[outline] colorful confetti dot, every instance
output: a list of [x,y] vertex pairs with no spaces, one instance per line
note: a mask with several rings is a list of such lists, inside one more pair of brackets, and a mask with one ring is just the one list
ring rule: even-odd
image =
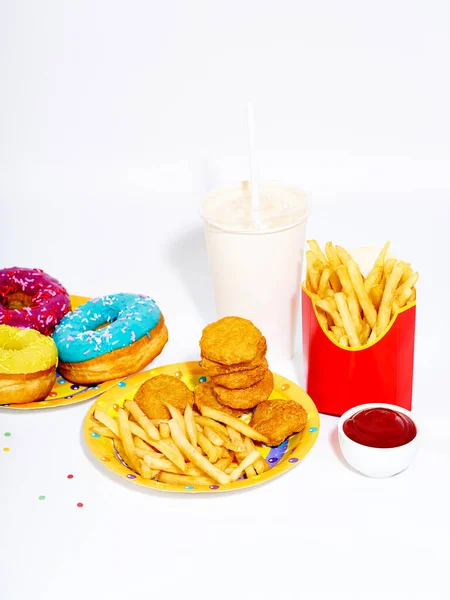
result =
[[74,390],[78,390],[80,386],[78,385],[71,385],[71,389]]
[[130,479],[136,479],[136,475],[132,474],[127,474],[127,476],[126,477]]
[[84,506],[83,503],[79,502],[77,503],[77,507],[83,507]]
[[94,438],[100,438],[100,434],[96,432],[92,432],[91,435]]
[[44,495],[40,495],[39,498],[39,500],[45,500],[46,497]]
[[123,382],[120,382],[116,385],[119,387],[125,387],[127,385],[126,382],[122,381]]
[[57,395],[57,393],[55,392],[51,392],[49,395],[49,397],[56,397]]
[[9,452],[10,450],[10,448],[8,447],[4,447],[3,450],[5,452]]
[[102,458],[101,456],[101,460],[104,462],[108,462],[111,460],[107,457],[103,456]]
[[278,458],[274,457],[271,458],[270,459],[269,457],[268,462],[272,464],[278,461]]
[[96,390],[100,389],[100,385],[96,385],[98,386],[94,386],[90,389],[94,390]]
[[206,378],[207,377],[203,376],[199,378],[199,383],[201,383],[206,382]]
[[219,486],[217,485],[213,485],[209,486],[210,488],[210,489],[214,490],[219,489]]
[[289,389],[290,385],[288,384],[284,384],[281,386],[281,390],[285,391]]
[[57,378],[57,383],[59,384],[63,384],[67,381],[63,378],[59,378],[58,380]]
[[295,457],[291,458],[289,460],[290,463],[294,463],[298,462],[299,459]]
[[11,433],[9,432],[5,432],[4,435],[6,437],[10,437],[11,435]]
[[73,474],[71,474],[67,475],[68,480],[69,479],[72,479],[73,478]]
[[194,486],[190,485],[189,486],[185,486],[185,489],[188,490],[193,490],[194,488]]
[[317,431],[319,429],[316,427],[312,427],[308,429],[309,430],[307,431],[312,433]]
[[175,371],[175,377],[181,378],[182,377],[182,373],[181,371],[177,371],[176,373]]
[[68,395],[70,396],[66,396],[66,399],[72,399],[73,397],[73,395]]
[[120,406],[116,404],[114,404],[113,407],[114,410],[117,411],[119,410]]

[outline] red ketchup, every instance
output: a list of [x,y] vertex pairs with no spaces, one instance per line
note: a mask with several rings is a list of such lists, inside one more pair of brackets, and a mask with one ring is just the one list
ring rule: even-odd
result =
[[383,408],[370,408],[356,413],[344,422],[343,427],[343,431],[351,440],[362,445],[377,448],[392,448],[404,445],[410,442],[416,437],[417,431],[414,422],[406,415],[391,409]]

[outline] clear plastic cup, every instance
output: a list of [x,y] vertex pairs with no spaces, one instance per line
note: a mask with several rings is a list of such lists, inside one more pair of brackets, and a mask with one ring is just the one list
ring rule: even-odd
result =
[[228,316],[238,316],[249,319],[261,330],[268,342],[268,356],[277,359],[292,358],[294,349],[305,239],[308,202],[305,193],[294,188],[274,183],[260,185],[260,200],[261,206],[259,223],[252,220],[251,199],[248,183],[244,182],[235,186],[220,188],[209,193],[202,202],[201,211],[204,220],[206,241],[215,299],[217,318]]

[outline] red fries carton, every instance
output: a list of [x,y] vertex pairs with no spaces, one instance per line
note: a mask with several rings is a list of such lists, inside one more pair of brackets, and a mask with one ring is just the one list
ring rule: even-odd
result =
[[414,302],[399,310],[382,337],[364,348],[345,348],[338,345],[323,330],[317,318],[317,313],[309,292],[303,286],[302,297],[303,347],[306,384],[306,390],[316,404],[319,412],[339,416],[349,409],[361,404],[377,402],[389,403],[406,409],[411,410],[412,396],[416,303]]

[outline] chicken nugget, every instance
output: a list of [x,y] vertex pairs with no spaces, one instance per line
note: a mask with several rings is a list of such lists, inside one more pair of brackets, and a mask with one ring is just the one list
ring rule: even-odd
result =
[[221,386],[214,386],[214,390],[218,398],[221,403],[232,408],[251,409],[263,401],[268,399],[273,389],[274,385],[273,375],[270,370],[267,370],[262,380],[253,385],[243,389],[233,389],[231,390]]
[[258,328],[255,327],[251,321],[238,317],[225,317],[215,322],[210,324],[204,328],[200,342],[201,355],[213,361],[226,365],[230,365],[248,362],[253,360],[257,356],[258,350],[258,344],[263,336]]
[[193,393],[186,385],[183,381],[173,376],[162,374],[154,377],[145,382],[138,390],[134,400],[149,419],[171,419],[170,411],[164,406],[164,402],[168,402],[183,412],[188,404],[192,406],[194,401]]
[[253,369],[240,371],[216,376],[212,378],[214,385],[219,385],[231,389],[240,389],[249,387],[262,380],[268,368],[267,360],[264,358],[260,366]]
[[194,403],[197,408],[201,412],[202,407],[206,406],[226,413],[237,418],[238,418],[246,411],[239,409],[234,409],[220,403],[216,395],[215,395],[212,381],[208,381],[200,384],[194,389]]
[[250,426],[260,433],[268,438],[270,446],[278,446],[288,437],[294,433],[302,432],[307,422],[307,414],[304,408],[298,403],[292,400],[287,400],[277,399],[263,401],[257,406],[253,414],[250,422]]
[[260,366],[264,361],[267,349],[266,339],[262,337],[257,346],[257,353],[255,357],[252,361],[240,363],[232,365],[225,365],[211,360],[205,357],[202,358],[200,365],[205,371],[208,376],[213,377],[221,375],[225,375],[231,373],[236,373],[242,371],[251,370]]

